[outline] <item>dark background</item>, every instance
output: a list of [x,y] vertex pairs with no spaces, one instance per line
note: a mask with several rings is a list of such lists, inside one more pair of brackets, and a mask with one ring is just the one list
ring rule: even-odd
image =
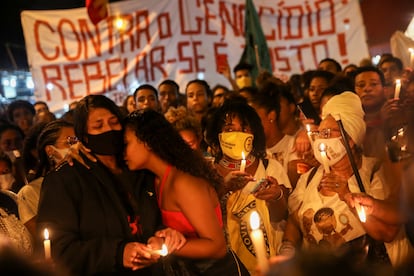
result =
[[[27,9],[35,10],[50,9],[60,9],[81,7],[85,5],[85,0],[2,0],[0,10],[0,69],[12,70],[16,69],[7,51],[10,51],[15,60],[18,69],[28,70],[28,67],[24,45],[24,40],[20,20],[20,11]],[[414,14],[414,0],[360,0],[367,36],[367,41],[371,55],[382,54],[380,53],[390,52],[389,43],[390,37],[396,30],[405,31]],[[120,0],[113,0],[109,2],[115,2]]]
[[85,0],[3,0],[0,9],[0,69],[15,69],[12,61],[8,52],[9,51],[12,53],[18,68],[27,70],[28,67],[24,45],[24,39],[20,19],[20,12],[23,10],[35,10],[58,9],[81,7],[85,5]]

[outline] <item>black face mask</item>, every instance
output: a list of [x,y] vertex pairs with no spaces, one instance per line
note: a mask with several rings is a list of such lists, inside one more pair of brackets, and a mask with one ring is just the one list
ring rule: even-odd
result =
[[88,141],[86,146],[91,149],[93,153],[101,155],[116,155],[122,153],[123,147],[123,135],[122,131],[113,130],[111,131],[105,132],[101,134],[95,135],[87,134]]

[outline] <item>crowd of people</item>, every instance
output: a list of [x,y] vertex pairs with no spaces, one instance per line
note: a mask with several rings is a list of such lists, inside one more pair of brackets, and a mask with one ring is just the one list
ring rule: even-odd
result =
[[[15,262],[25,263],[18,268],[45,275],[135,274],[140,275],[290,275],[332,271],[336,265],[351,275],[411,275],[414,250],[414,187],[411,183],[414,161],[414,73],[412,68],[404,68],[400,59],[387,53],[377,65],[365,62],[343,66],[332,58],[322,59],[316,69],[292,75],[288,81],[282,81],[268,72],[261,72],[255,79],[251,74],[252,65],[242,63],[235,66],[232,73],[227,63],[220,70],[229,82],[213,86],[200,78],[189,81],[183,90],[174,80],[162,80],[158,86],[142,84],[119,106],[104,95],[89,95],[72,104],[70,110],[57,119],[46,103],[16,100],[8,106],[0,121],[0,254],[15,254]],[[263,248],[256,247],[249,220],[253,211],[257,212],[264,241]],[[259,265],[257,259],[263,249],[268,262],[267,266]],[[0,263],[0,272],[12,271],[10,265]]]

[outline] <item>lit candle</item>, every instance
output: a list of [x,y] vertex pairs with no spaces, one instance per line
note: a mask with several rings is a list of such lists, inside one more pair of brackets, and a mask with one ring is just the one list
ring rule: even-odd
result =
[[321,157],[323,162],[322,166],[323,165],[325,173],[330,173],[330,169],[329,167],[328,160],[326,152],[326,145],[324,143],[320,143],[319,146],[319,150],[321,154]]
[[47,228],[45,228],[44,231],[44,249],[45,259],[47,260],[51,259],[51,245],[49,237],[49,233]]
[[265,245],[262,229],[261,231],[260,226],[260,218],[257,212],[253,211],[250,216],[250,225],[252,230],[250,234],[256,255],[257,262],[261,272],[263,275],[267,272],[268,268],[268,262],[266,254]]
[[366,216],[364,208],[357,202],[355,202],[355,208],[358,214],[360,221],[364,223],[366,222]]
[[242,158],[240,168],[240,172],[245,172],[246,162],[245,155],[243,151],[242,153]]
[[413,48],[409,48],[408,50],[410,53],[410,67],[413,68],[414,68],[414,50]]
[[401,81],[400,79],[396,79],[395,84],[394,100],[395,99],[397,99],[398,101],[399,97],[401,88]]
[[311,145],[311,147],[313,143],[312,134],[311,128],[310,124],[306,124],[307,135],[309,139]]
[[168,253],[168,249],[166,245],[164,244],[163,244],[161,249],[159,250],[153,250],[149,252],[152,254],[156,254],[162,256],[167,256],[169,252]]

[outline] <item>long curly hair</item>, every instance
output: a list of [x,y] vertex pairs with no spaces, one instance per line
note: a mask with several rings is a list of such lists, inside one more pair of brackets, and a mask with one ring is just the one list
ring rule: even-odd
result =
[[202,178],[212,185],[216,190],[222,185],[223,179],[204,158],[199,152],[192,150],[188,144],[184,141],[178,132],[167,120],[163,115],[153,110],[147,109],[143,110],[138,110],[133,112],[125,119],[124,123],[125,129],[129,129],[133,131],[139,140],[140,140],[150,147],[152,151],[163,160],[176,167],[176,168],[193,176]]
[[216,160],[220,160],[223,155],[220,145],[218,134],[221,133],[226,121],[229,116],[232,118],[236,117],[240,118],[243,126],[249,126],[254,136],[253,143],[253,148],[251,154],[256,157],[262,159],[266,158],[266,153],[265,136],[263,127],[260,118],[254,109],[248,105],[246,99],[240,96],[236,96],[226,99],[222,106],[213,111],[207,124],[205,131],[205,138],[209,146],[212,147]]

